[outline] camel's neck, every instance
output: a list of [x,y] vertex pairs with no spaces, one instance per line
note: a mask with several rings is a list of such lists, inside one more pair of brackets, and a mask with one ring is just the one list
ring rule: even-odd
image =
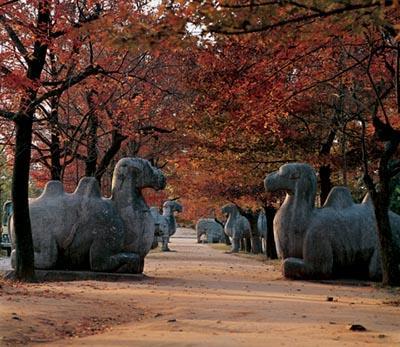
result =
[[238,213],[237,211],[233,211],[233,212],[229,214],[226,224],[227,227],[230,228],[234,225],[235,220],[237,219]]
[[172,215],[173,215],[173,214],[170,207],[163,207],[163,210],[162,215],[168,217]]
[[133,207],[134,210],[146,211],[150,210],[144,199],[140,190],[135,188],[129,187],[121,187],[121,189],[115,189],[112,194],[113,201],[117,204],[118,208],[129,207],[127,206]]
[[284,212],[286,216],[290,215],[290,220],[294,221],[295,220],[299,222],[307,220],[314,209],[315,205],[314,203],[315,195],[315,190],[310,190],[308,191],[302,191],[304,192],[295,191],[294,194],[289,194],[287,193],[284,201],[280,209],[281,213]]
[[165,216],[168,222],[168,223],[170,230],[175,230],[176,226],[176,222],[174,214],[170,208],[168,207],[164,207],[163,210],[163,216]]

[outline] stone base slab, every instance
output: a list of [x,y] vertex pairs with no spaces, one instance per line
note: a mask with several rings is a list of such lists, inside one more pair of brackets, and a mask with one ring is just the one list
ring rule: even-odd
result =
[[[148,277],[143,274],[136,274],[114,273],[97,272],[85,271],[75,271],[53,270],[35,270],[36,277],[38,281],[76,281],[87,280],[110,281],[140,281]],[[2,277],[6,279],[14,279],[14,271],[7,271],[2,273]]]

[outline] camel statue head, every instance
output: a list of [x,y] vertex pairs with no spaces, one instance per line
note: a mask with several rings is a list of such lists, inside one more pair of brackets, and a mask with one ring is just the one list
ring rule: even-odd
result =
[[163,210],[169,210],[170,213],[177,212],[182,212],[183,208],[181,204],[178,202],[174,200],[168,200],[164,202],[163,206]]
[[235,212],[238,212],[238,209],[236,205],[230,203],[225,205],[221,208],[221,212],[227,216],[230,215]]
[[120,160],[115,167],[113,176],[112,187],[113,193],[122,189],[122,187],[127,187],[132,190],[140,190],[144,188],[152,188],[158,190],[165,188],[166,182],[165,177],[161,171],[150,164],[150,162],[144,159],[127,157]]
[[291,195],[301,195],[306,194],[314,198],[316,191],[317,179],[314,170],[310,165],[302,163],[290,163],[282,166],[276,171],[267,175],[264,181],[264,184],[266,191],[273,192],[282,190]]

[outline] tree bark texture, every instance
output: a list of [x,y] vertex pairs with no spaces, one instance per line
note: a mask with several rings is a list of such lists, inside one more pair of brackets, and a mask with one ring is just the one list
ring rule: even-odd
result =
[[[32,136],[33,121],[35,108],[31,106],[36,99],[37,95],[37,87],[31,87],[26,90],[24,97],[22,97],[17,119],[15,121],[16,129],[15,142],[16,140],[14,161],[12,190],[13,216],[16,250],[16,262],[15,277],[20,280],[30,281],[34,279],[34,253],[28,199]],[[38,35],[33,47],[33,53],[27,61],[28,70],[27,73],[27,78],[36,84],[40,77],[44,66],[48,48],[47,41],[51,21],[49,3],[47,0],[40,0],[38,3],[37,16],[37,29]]]
[[16,129],[15,142],[16,140],[13,173],[12,190],[13,212],[13,219],[15,235],[16,253],[16,264],[15,275],[16,279],[30,281],[34,280],[34,255],[28,199],[29,176],[31,153],[32,129],[32,119],[31,115],[24,115],[15,121]]

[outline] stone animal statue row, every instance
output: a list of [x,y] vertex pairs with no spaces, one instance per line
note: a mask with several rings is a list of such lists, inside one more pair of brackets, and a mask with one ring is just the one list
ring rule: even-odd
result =
[[161,250],[164,251],[170,251],[168,246],[170,237],[176,233],[177,225],[174,212],[182,212],[183,209],[181,204],[174,200],[169,200],[164,202],[162,214],[159,213],[158,207],[151,207],[150,210],[151,213],[155,222],[155,226],[154,245],[156,245],[154,248],[158,246],[158,238],[160,238],[162,243]]
[[[333,187],[323,207],[316,209],[314,203],[316,194],[317,180],[314,170],[311,166],[301,163],[291,163],[281,166],[279,170],[266,176],[264,183],[267,191],[286,191],[286,197],[274,219],[274,231],[278,255],[283,259],[283,272],[286,277],[298,279],[303,278],[311,278],[318,279],[335,277],[345,275],[355,276],[363,274],[372,280],[379,280],[382,274],[381,267],[381,259],[373,204],[368,194],[360,204],[354,203],[349,190],[344,187]],[[400,248],[400,216],[390,211],[389,217],[395,243]]]
[[[232,246],[231,252],[238,252],[240,249],[244,251],[256,253],[265,252],[266,250],[267,224],[267,220],[264,211],[256,212],[256,215],[250,211],[244,211],[241,213],[240,208],[234,204],[228,204],[222,207],[221,211],[227,216],[227,220],[225,224],[214,218],[203,218],[199,219],[196,225],[197,242],[200,243],[203,236],[206,238],[207,243],[225,243]],[[255,226],[252,227],[251,223],[242,213],[245,213],[254,220]],[[258,238],[259,248],[256,247],[256,242]]]
[[[112,193],[110,198],[103,198],[95,178],[88,177],[81,179],[74,193],[70,194],[64,192],[62,183],[58,181],[49,181],[40,197],[36,199],[31,199],[29,204],[34,248],[34,264],[36,269],[76,269],[109,272],[139,273],[143,271],[144,259],[151,247],[154,238],[155,222],[141,192],[143,188],[163,189],[166,184],[166,179],[162,172],[151,165],[149,161],[138,158],[124,158],[119,161],[115,167],[112,182]],[[12,252],[12,265],[15,269],[15,248]],[[11,232],[14,232],[11,224]]]

